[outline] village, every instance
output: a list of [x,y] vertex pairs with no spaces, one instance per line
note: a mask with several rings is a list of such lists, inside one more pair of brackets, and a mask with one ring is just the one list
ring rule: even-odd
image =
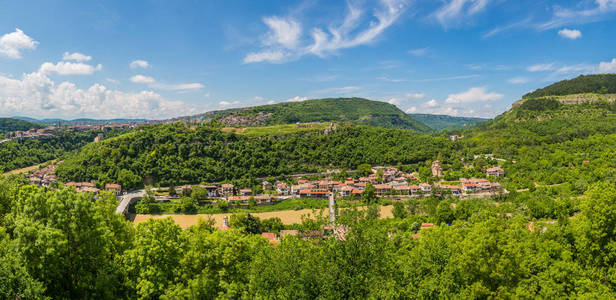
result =
[[95,124],[84,124],[64,125],[58,124],[39,129],[32,128],[26,131],[14,131],[7,134],[8,138],[2,141],[7,141],[12,140],[21,141],[29,139],[47,139],[57,135],[63,132],[83,132],[91,130],[99,130],[103,131],[115,129],[120,129],[135,128],[139,124],[132,122],[133,123],[127,122],[123,123]]
[[[506,192],[495,179],[505,176],[505,171],[499,167],[493,167],[486,169],[485,178],[462,178],[455,182],[448,182],[440,180],[435,182],[420,182],[416,173],[405,173],[394,167],[386,167],[378,166],[371,169],[372,173],[367,176],[349,177],[344,180],[332,180],[332,175],[323,175],[319,180],[309,180],[302,177],[288,181],[271,182],[263,180],[260,189],[236,186],[230,183],[183,185],[170,188],[156,188],[155,201],[160,202],[172,202],[199,189],[205,192],[204,203],[217,204],[220,200],[224,200],[233,208],[246,208],[250,205],[272,205],[288,199],[327,199],[333,196],[335,199],[358,200],[369,186],[373,187],[375,197],[397,200],[409,198],[421,198],[433,196],[448,196],[462,198],[490,198]],[[77,192],[88,192],[96,195],[102,190],[113,193],[119,197],[126,193],[119,184],[111,183],[97,186],[95,182],[68,182],[63,186],[75,188]],[[29,176],[30,183],[41,186],[48,187],[57,183],[57,179],[54,173],[56,167],[61,161],[32,172]],[[432,161],[431,170],[433,178],[443,178],[443,169],[438,161]]]

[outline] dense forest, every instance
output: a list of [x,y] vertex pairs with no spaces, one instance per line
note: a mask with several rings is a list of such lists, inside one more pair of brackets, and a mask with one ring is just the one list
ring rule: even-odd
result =
[[419,132],[427,132],[431,130],[429,127],[406,114],[394,105],[383,102],[357,98],[330,98],[326,99],[317,99],[298,102],[288,102],[237,109],[232,109],[208,113],[197,116],[209,119],[219,120],[224,117],[231,115],[249,117],[259,114],[271,114],[267,120],[258,125],[273,125],[318,122],[349,122],[360,125],[367,125],[388,128],[395,128],[412,129]]
[[147,177],[162,185],[219,181],[243,178],[254,178],[315,171],[322,167],[334,167],[354,168],[361,164],[368,162],[375,164],[404,165],[422,163],[442,152],[450,151],[451,143],[445,138],[419,135],[407,130],[348,125],[341,125],[331,132],[315,131],[301,132],[280,136],[251,136],[222,132],[218,127],[206,125],[192,128],[181,123],[142,127],[140,131],[127,134],[98,143],[89,144],[76,154],[69,157],[57,170],[60,180],[89,180],[94,179],[104,182],[117,182],[128,188],[139,186],[142,178]]
[[434,130],[449,130],[463,128],[468,128],[476,126],[488,120],[484,118],[464,117],[457,117],[445,115],[421,114],[409,114],[410,116],[428,126]]
[[[579,204],[566,196],[558,197],[550,209],[556,217],[552,222],[537,220],[524,209],[515,209],[505,201],[497,206],[483,200],[460,200],[454,207],[448,200],[428,199],[432,203],[397,203],[394,219],[378,219],[377,209],[341,211],[337,223],[348,228],[345,240],[339,240],[335,236],[304,238],[287,235],[275,246],[259,235],[260,231],[284,229],[279,220],[260,220],[249,215],[237,215],[230,218],[233,230],[221,231],[206,220],[184,231],[170,219],[153,219],[135,226],[113,211],[117,200],[110,194],[104,193],[95,199],[89,194],[79,194],[70,189],[52,190],[25,185],[25,177],[0,179],[0,298],[13,299],[16,295],[24,299],[186,299],[203,298],[352,299],[375,298],[383,299],[450,298],[616,298],[615,262],[616,192],[613,182],[592,185]],[[304,221],[293,228],[306,232],[320,228],[324,220]],[[551,190],[539,190],[528,197],[544,197],[551,194]],[[435,228],[418,230],[422,222],[434,222]],[[513,212],[513,217],[505,217],[505,212]]]
[[616,74],[599,74],[597,75],[582,75],[570,80],[563,80],[543,88],[538,89],[523,96],[523,99],[550,96],[576,94],[585,93],[612,94],[616,93]]

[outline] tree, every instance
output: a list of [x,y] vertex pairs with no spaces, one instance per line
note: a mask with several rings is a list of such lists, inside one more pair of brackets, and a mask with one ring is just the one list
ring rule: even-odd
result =
[[408,216],[408,212],[404,204],[404,203],[398,201],[396,202],[395,203],[394,201],[392,215],[393,213],[394,218],[397,218],[402,219],[407,217]]
[[132,171],[125,169],[121,169],[118,174],[117,178],[118,182],[124,189],[128,190],[136,188],[140,186],[141,184],[141,180],[139,176],[135,175]]
[[171,218],[163,219],[149,219],[148,221],[138,224],[136,228],[135,247],[127,251],[123,258],[123,263],[127,273],[126,285],[129,289],[134,290],[135,294],[141,299],[153,299],[158,298],[165,293],[173,283],[176,275],[175,270],[179,267],[185,243],[185,239],[182,234],[181,228],[173,222]]
[[375,193],[376,193],[374,186],[370,183],[368,183],[365,188],[361,195],[361,198],[363,202],[367,204],[371,204],[377,202],[378,200]]
[[236,214],[231,215],[229,222],[229,227],[236,228],[250,234],[259,234],[263,232],[261,223],[260,219],[248,213],[242,213]]
[[437,209],[435,217],[436,219],[436,223],[439,224],[445,223],[447,224],[451,224],[455,218],[454,213],[452,209],[450,204],[444,201],[439,204],[439,205]]
[[360,175],[361,176],[367,176],[371,174],[372,174],[372,166],[369,164],[362,164],[357,167],[358,172]]
[[180,200],[180,208],[183,213],[187,213],[191,214],[197,212],[197,206],[198,204],[196,200],[192,198],[188,197],[182,197]]

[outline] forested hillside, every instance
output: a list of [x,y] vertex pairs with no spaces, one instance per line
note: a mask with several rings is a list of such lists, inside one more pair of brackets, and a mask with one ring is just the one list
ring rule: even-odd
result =
[[33,128],[36,129],[43,128],[43,125],[36,123],[15,119],[8,118],[0,118],[0,135],[15,131],[26,131]]
[[532,92],[525,94],[522,98],[532,98],[550,96],[565,95],[586,93],[611,94],[616,93],[616,74],[598,74],[594,75],[581,75],[573,79],[560,81],[546,87],[538,89]]
[[[213,112],[204,114],[196,117],[217,120],[230,125],[272,125],[317,122],[349,122],[360,125],[367,125],[388,128],[395,128],[412,129],[419,132],[428,132],[431,128],[407,115],[394,105],[383,102],[375,101],[359,98],[329,98],[327,99],[317,99],[298,102],[290,102]],[[244,123],[240,123],[242,118],[246,118]]]
[[484,122],[490,120],[485,118],[463,117],[457,117],[445,115],[421,114],[409,114],[410,116],[428,126],[434,130],[441,130],[445,129],[449,130],[463,128],[470,128],[478,125]]
[[171,184],[220,181],[228,179],[265,177],[312,171],[329,166],[352,168],[364,163],[397,165],[402,164],[415,164],[427,160],[441,152],[448,152],[448,139],[419,135],[407,130],[348,125],[339,125],[336,130],[326,133],[322,131],[297,132],[282,136],[263,136],[241,135],[223,132],[218,127],[202,126],[192,129],[180,123],[145,127],[140,130],[98,143],[89,144],[75,155],[71,155],[57,170],[59,177],[65,180],[100,180],[104,182],[118,182],[127,187],[139,186],[143,177],[151,177],[155,182],[165,185]]
[[72,151],[77,150],[92,142],[99,133],[104,133],[105,136],[112,136],[124,131],[116,130],[117,131],[104,132],[95,130],[91,130],[86,132],[62,132],[61,134],[45,139],[29,139],[21,141],[8,141],[0,144],[0,172],[5,172],[30,166],[45,162],[51,160],[60,158],[65,154]]

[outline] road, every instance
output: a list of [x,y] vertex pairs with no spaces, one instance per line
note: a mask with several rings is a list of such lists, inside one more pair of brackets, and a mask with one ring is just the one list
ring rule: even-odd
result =
[[116,209],[116,213],[121,214],[125,214],[128,212],[128,208],[130,204],[133,199],[142,197],[145,195],[145,191],[146,190],[142,189],[141,190],[137,190],[128,192],[125,194],[119,197],[120,202],[119,203]]

